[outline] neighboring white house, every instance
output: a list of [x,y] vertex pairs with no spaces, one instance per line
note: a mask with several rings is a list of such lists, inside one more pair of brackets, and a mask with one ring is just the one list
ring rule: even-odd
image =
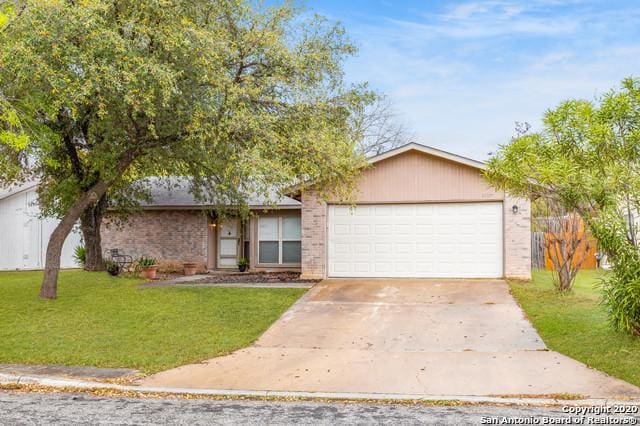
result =
[[[40,210],[37,202],[36,183],[30,183],[10,188],[0,188],[0,270],[40,269],[44,268],[46,248],[51,234],[58,222],[54,219],[39,219]],[[81,243],[81,235],[79,230],[74,230],[67,238],[63,248],[61,260],[61,267],[66,268],[78,267],[73,258],[74,248]]]

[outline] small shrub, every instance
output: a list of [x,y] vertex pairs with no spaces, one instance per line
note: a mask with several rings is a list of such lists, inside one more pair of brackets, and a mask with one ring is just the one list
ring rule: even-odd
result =
[[117,276],[121,271],[120,267],[117,263],[110,259],[104,259],[104,262],[106,270],[109,274],[113,276]]
[[157,265],[157,261],[156,259],[151,257],[141,256],[137,261],[137,265],[140,267],[146,267],[155,266]]
[[600,283],[603,295],[602,303],[607,309],[610,322],[615,329],[638,336],[640,336],[640,253],[637,246],[628,239],[628,232],[624,222],[615,214],[602,214],[598,222],[593,225],[594,232],[601,246],[606,250],[611,266],[609,273]]
[[250,264],[246,258],[240,258],[238,262],[238,266],[246,266]]
[[614,267],[602,283],[603,295],[603,303],[607,307],[610,321],[616,329],[634,334],[640,337],[640,271],[637,271],[633,276],[629,276],[618,268]]
[[73,258],[78,265],[82,267],[84,267],[86,262],[86,250],[85,246],[81,244],[81,245],[76,246],[74,250]]

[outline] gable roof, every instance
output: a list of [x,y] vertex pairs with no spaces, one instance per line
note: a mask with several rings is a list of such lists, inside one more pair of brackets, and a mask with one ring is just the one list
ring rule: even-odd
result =
[[[167,178],[146,178],[145,183],[150,193],[151,201],[140,200],[141,209],[184,208],[200,208],[214,206],[211,204],[198,200],[189,189],[189,179],[185,177],[174,177]],[[247,201],[248,206],[252,209],[268,209],[276,207],[281,209],[286,208],[300,208],[301,204],[298,200],[285,196],[279,197],[274,189],[267,197],[257,194],[249,194]]]
[[6,187],[0,187],[0,200],[4,199],[21,192],[29,190],[38,186],[37,182],[33,181],[26,182]]
[[[139,200],[141,209],[171,209],[175,208],[179,209],[200,208],[212,207],[212,205],[197,199],[189,190],[188,179],[176,177],[162,179],[153,177],[146,179],[145,183],[150,194],[150,200]],[[270,209],[274,208],[285,209],[287,208],[292,209],[300,208],[301,204],[298,200],[285,196],[279,197],[274,189],[268,196],[256,194],[249,194],[247,201],[248,206],[252,209]],[[0,187],[0,201],[11,196],[37,187],[39,182],[33,181],[8,187]]]
[[417,143],[411,143],[395,148],[373,157],[369,158],[369,163],[374,164],[377,162],[414,150],[429,155],[468,166],[474,168],[483,170],[486,169],[486,164],[481,161],[475,160],[435,148]]

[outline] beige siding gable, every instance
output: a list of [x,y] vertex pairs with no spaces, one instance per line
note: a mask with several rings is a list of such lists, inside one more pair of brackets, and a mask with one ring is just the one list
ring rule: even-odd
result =
[[482,176],[482,171],[476,168],[420,152],[415,150],[411,150],[377,162],[368,169],[363,172],[358,184],[359,191],[356,196],[355,202],[364,203],[407,202],[482,201],[489,201],[500,200],[504,198],[503,194],[490,188]]

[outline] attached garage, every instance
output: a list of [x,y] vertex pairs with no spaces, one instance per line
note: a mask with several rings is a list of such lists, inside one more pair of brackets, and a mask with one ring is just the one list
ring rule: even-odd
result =
[[503,276],[503,259],[502,203],[497,202],[470,203],[379,204],[350,206],[330,205],[328,212],[328,276],[333,277],[385,277],[494,278]]
[[359,179],[354,200],[348,204],[333,200],[321,200],[311,191],[302,194],[302,276],[321,278],[371,277],[444,278],[495,278],[506,277],[530,279],[530,203],[495,190],[488,185],[483,176],[484,163],[419,144],[410,144],[370,159],[371,167],[364,170]]

